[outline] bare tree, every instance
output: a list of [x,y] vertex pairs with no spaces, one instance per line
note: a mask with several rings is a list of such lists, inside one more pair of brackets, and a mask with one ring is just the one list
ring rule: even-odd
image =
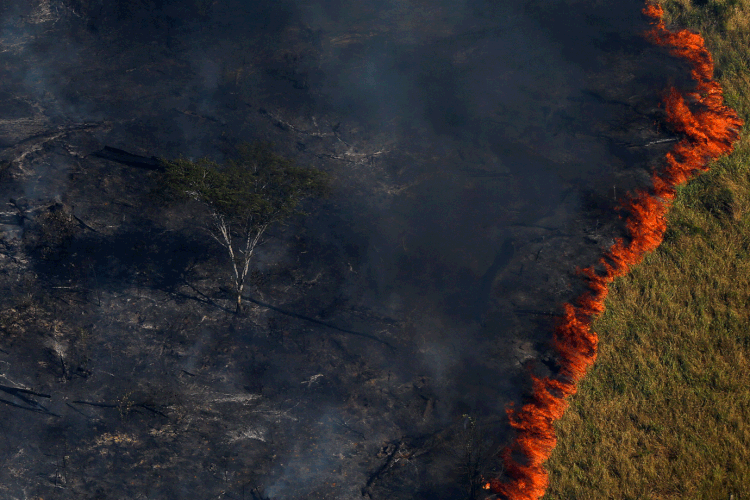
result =
[[160,160],[165,170],[167,186],[179,195],[194,199],[205,205],[212,216],[213,227],[208,230],[214,240],[226,249],[230,258],[236,298],[236,313],[242,312],[242,295],[254,251],[261,242],[266,230],[275,223],[281,223],[293,215],[304,214],[299,207],[304,199],[328,194],[329,178],[326,173],[318,170],[296,166],[293,160],[285,158],[273,152],[273,144],[258,142],[253,144],[243,143],[238,146],[238,156],[221,165],[205,157],[196,161],[181,158],[172,161]]

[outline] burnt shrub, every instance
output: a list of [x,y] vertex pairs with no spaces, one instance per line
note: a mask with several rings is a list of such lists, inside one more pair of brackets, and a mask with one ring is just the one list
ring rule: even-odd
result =
[[71,242],[81,229],[73,216],[63,204],[56,203],[41,211],[33,220],[24,233],[24,238],[27,249],[30,253],[44,260],[57,261],[67,255]]

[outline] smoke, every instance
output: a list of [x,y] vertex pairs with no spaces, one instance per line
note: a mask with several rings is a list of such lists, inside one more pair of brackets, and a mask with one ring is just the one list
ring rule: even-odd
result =
[[274,482],[265,488],[265,494],[271,500],[294,500],[300,498],[308,498],[315,491],[321,489],[335,490],[337,478],[336,470],[344,454],[348,454],[351,443],[342,437],[342,433],[335,430],[336,425],[342,425],[343,417],[336,414],[335,410],[331,410],[308,424],[315,428],[315,440],[297,442],[292,450],[289,450],[284,463],[280,465],[280,474],[276,477]]
[[[487,486],[494,492],[514,500],[540,499],[548,486],[548,474],[542,465],[549,457],[556,443],[553,422],[561,417],[567,406],[566,398],[576,392],[576,385],[596,359],[598,336],[591,329],[592,320],[603,312],[609,284],[617,277],[624,275],[648,253],[660,244],[666,228],[666,214],[675,195],[675,187],[692,177],[696,171],[706,171],[710,161],[732,150],[742,123],[734,111],[723,105],[722,88],[713,79],[713,60],[700,35],[683,30],[674,33],[667,30],[662,19],[663,11],[659,5],[647,4],[643,11],[653,26],[645,35],[653,43],[668,48],[670,53],[689,62],[692,76],[696,83],[696,90],[682,95],[674,88],[670,88],[664,101],[668,123],[684,136],[666,156],[665,167],[652,175],[653,188],[649,191],[641,190],[623,200],[621,207],[627,212],[626,225],[630,238],[629,243],[619,238],[598,262],[605,272],[598,272],[594,266],[581,270],[589,290],[577,299],[575,305],[564,304],[564,318],[555,326],[554,341],[561,372],[557,378],[539,378],[532,375],[533,390],[528,402],[519,409],[509,407],[507,411],[511,425],[517,433],[514,443],[504,451],[504,459],[509,482],[492,479]],[[521,461],[514,457],[514,453],[522,457]]]

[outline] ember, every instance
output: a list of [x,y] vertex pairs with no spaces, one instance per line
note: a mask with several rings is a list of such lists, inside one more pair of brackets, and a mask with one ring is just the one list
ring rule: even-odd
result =
[[[507,408],[511,426],[516,430],[516,441],[502,453],[509,482],[491,478],[487,484],[492,492],[514,500],[539,499],[544,495],[549,479],[543,464],[549,457],[556,443],[554,421],[560,418],[567,406],[566,398],[576,392],[576,385],[596,359],[598,337],[591,329],[592,320],[603,312],[609,284],[616,277],[626,274],[630,267],[640,262],[645,254],[653,250],[661,243],[666,227],[666,214],[675,195],[675,187],[691,178],[698,171],[706,171],[710,161],[731,151],[742,123],[734,111],[723,105],[722,88],[713,79],[713,60],[701,36],[686,30],[670,32],[662,21],[663,10],[659,5],[649,4],[642,11],[650,20],[652,27],[644,36],[653,43],[668,48],[670,53],[691,63],[691,75],[696,83],[696,90],[683,95],[674,88],[669,89],[664,100],[667,121],[673,129],[684,136],[666,156],[663,169],[651,177],[653,187],[649,192],[641,190],[623,200],[620,207],[629,212],[625,222],[631,242],[618,239],[599,261],[604,269],[603,274],[596,273],[594,266],[579,271],[585,278],[589,290],[577,299],[575,305],[564,304],[564,315],[555,328],[553,344],[557,352],[561,369],[558,378],[537,378],[532,375],[533,389],[528,401],[519,409]],[[523,458],[521,463],[513,457],[514,452]]]

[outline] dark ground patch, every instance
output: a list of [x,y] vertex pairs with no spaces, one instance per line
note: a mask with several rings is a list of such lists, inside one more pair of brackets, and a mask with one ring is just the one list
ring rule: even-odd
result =
[[[509,438],[503,407],[527,389],[526,363],[536,358],[539,371],[555,368],[547,343],[558,306],[581,292],[574,268],[591,264],[622,230],[613,208],[617,196],[643,183],[673,136],[658,128],[660,92],[670,80],[684,86],[681,65],[641,40],[640,3],[536,2],[522,6],[480,2],[403,3],[139,1],[19,1],[0,5],[0,150],[2,214],[0,349],[0,497],[95,498],[441,499],[482,498],[481,476],[499,472],[496,450]],[[245,315],[232,314],[227,258],[201,227],[208,221],[199,205],[162,203],[155,194],[157,173],[145,159],[208,156],[221,162],[239,140],[275,140],[279,152],[335,175],[334,197],[309,205],[310,216],[273,229],[258,253]],[[719,192],[715,206],[723,211],[725,198]]]

